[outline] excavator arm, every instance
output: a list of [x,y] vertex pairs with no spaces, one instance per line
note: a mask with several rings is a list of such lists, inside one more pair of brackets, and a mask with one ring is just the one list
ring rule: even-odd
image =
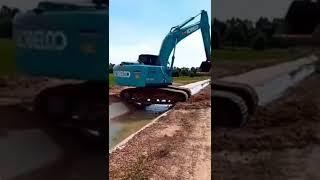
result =
[[[210,36],[210,27],[207,12],[203,10],[199,14],[195,16],[190,18],[181,24],[177,26],[172,27],[170,31],[163,41],[160,49],[159,56],[158,56],[161,66],[168,66],[168,64],[172,64],[171,65],[168,69],[172,70],[174,62],[175,56],[175,49],[177,44],[182,40],[195,32],[200,29],[201,29],[202,37],[204,45],[207,62],[210,58],[211,51]],[[189,23],[199,16],[201,16],[199,21],[193,24],[189,24]],[[170,63],[169,62],[169,57],[172,51],[173,51],[172,59]]]

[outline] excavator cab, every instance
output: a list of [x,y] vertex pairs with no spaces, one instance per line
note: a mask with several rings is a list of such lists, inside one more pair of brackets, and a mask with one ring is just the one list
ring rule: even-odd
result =
[[138,62],[141,63],[148,65],[162,66],[161,65],[159,59],[157,55],[144,54],[140,54],[142,55],[139,55]]

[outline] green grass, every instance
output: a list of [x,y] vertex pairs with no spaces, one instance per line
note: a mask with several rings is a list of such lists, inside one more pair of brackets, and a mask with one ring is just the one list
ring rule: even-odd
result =
[[239,74],[258,68],[261,68],[281,63],[290,61],[295,60],[303,56],[305,56],[311,53],[311,49],[301,48],[275,49],[267,49],[263,51],[257,51],[247,48],[223,48],[225,49],[213,50],[213,65],[215,68],[214,73],[216,78],[223,77],[223,76]]
[[183,85],[199,81],[209,79],[212,77],[208,76],[199,76],[193,77],[185,76],[181,76],[179,77],[175,77],[173,78],[173,82],[178,84],[181,85],[179,84]]
[[225,48],[227,49],[213,50],[213,58],[216,63],[223,62],[230,62],[243,63],[259,61],[270,61],[274,60],[281,61],[285,61],[289,60],[294,59],[298,56],[306,52],[306,50],[300,48],[300,49],[296,48],[280,49],[267,49],[263,51],[257,51],[247,48]]
[[112,73],[109,73],[109,88],[114,86],[115,84],[114,77]]
[[16,71],[15,60],[14,43],[12,40],[8,39],[0,39],[0,56],[1,54],[0,63],[0,76],[14,74]]

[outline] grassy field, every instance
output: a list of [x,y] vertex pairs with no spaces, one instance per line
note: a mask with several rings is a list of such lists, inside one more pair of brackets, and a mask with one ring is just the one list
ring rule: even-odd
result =
[[0,76],[14,74],[16,71],[14,59],[15,52],[14,51],[14,44],[12,40],[8,39],[0,39],[0,56],[1,54],[0,61]]
[[254,62],[261,61],[259,62],[274,61],[286,61],[295,59],[297,56],[301,56],[303,54],[307,52],[307,50],[299,48],[277,49],[269,49],[262,51],[257,51],[247,48],[233,48],[235,49],[228,48],[224,48],[226,49],[214,50],[213,51],[213,56],[215,63],[233,62],[238,63],[243,63]]
[[234,48],[236,49],[224,48],[226,49],[213,50],[213,64],[214,68],[213,73],[215,78],[218,78],[226,76],[244,73],[254,69],[259,68],[270,66],[281,63],[293,60],[311,53],[311,51],[307,49],[299,48],[277,49],[267,49],[263,51],[256,51],[251,49],[245,48]]
[[181,76],[179,77],[174,77],[173,82],[179,84],[179,85],[183,85],[199,81],[209,79],[212,77],[208,76],[199,76],[193,77],[185,76]]

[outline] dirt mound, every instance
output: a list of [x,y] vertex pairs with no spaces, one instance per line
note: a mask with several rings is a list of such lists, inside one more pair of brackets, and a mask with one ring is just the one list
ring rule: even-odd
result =
[[[167,116],[162,117],[156,122],[139,133],[127,142],[126,146],[122,149],[118,149],[109,155],[109,179],[164,179],[188,179],[192,178],[197,179],[210,179],[210,164],[211,158],[210,145],[210,106],[210,87],[209,89],[196,95],[189,101],[177,104]],[[204,172],[202,167],[206,167]],[[197,122],[194,121],[197,116]]]
[[205,88],[197,94],[191,97],[187,102],[188,103],[182,102],[180,102],[176,104],[174,108],[177,109],[183,109],[187,110],[192,109],[200,109],[206,107],[211,107],[211,88],[212,87],[208,86]]

